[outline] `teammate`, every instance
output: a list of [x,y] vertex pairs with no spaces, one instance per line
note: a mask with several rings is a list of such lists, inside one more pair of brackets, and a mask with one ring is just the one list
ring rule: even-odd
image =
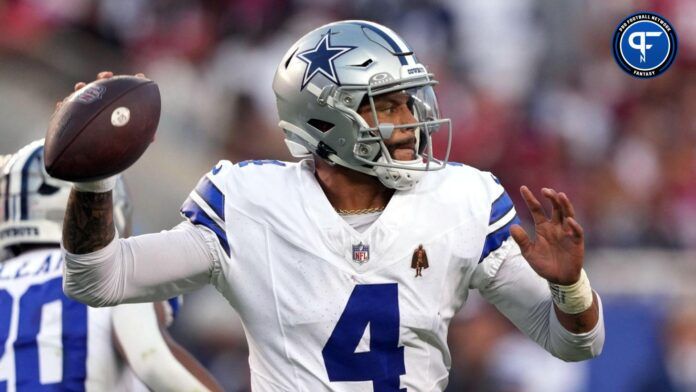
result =
[[[65,296],[62,291],[62,257],[60,249],[61,225],[71,184],[50,178],[45,172],[42,158],[43,139],[27,145],[7,162],[0,177],[0,247],[10,258],[6,260],[0,259],[0,391],[33,391],[46,389],[79,391],[83,390],[102,391],[121,389],[131,391],[137,386],[125,371],[124,364],[130,364],[130,370],[152,390],[174,390],[203,391],[219,389],[203,368],[167,335],[166,326],[179,306],[177,298],[157,304],[148,303],[118,306],[111,308],[90,308]],[[119,232],[127,233],[130,222],[130,202],[122,181],[118,179],[114,193],[113,215]]]
[[[298,163],[263,160],[232,163],[223,160],[201,179],[180,210],[186,221],[168,231],[125,239],[117,238],[110,213],[112,180],[74,185],[64,226],[65,288],[68,295],[98,307],[126,302],[160,300],[212,283],[240,314],[249,344],[252,388],[256,391],[442,391],[447,385],[450,356],[446,341],[449,322],[466,300],[469,289],[477,289],[527,335],[557,357],[571,361],[589,359],[601,353],[605,334],[600,302],[583,271],[583,233],[567,196],[548,188],[541,191],[552,206],[551,217],[528,188],[520,190],[535,222],[536,237],[533,241],[520,225],[510,198],[494,175],[460,164],[450,164],[433,153],[431,137],[435,132],[450,132],[450,121],[439,117],[433,77],[400,37],[384,26],[366,21],[343,21],[322,26],[299,39],[282,58],[273,83],[282,130],[291,153],[303,159]],[[428,263],[413,274],[414,252]]]

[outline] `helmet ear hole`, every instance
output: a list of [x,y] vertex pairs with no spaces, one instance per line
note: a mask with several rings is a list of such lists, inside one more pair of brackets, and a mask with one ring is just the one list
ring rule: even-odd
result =
[[372,58],[367,58],[363,63],[351,65],[354,67],[368,68],[372,63],[373,64],[374,62]]
[[335,124],[325,121],[318,119],[311,119],[306,123],[324,134],[334,128]]

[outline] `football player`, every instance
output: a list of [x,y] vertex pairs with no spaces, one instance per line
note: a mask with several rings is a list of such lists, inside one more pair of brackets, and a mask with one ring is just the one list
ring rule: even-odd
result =
[[600,354],[604,339],[601,305],[583,270],[583,234],[567,195],[548,188],[541,191],[553,207],[549,216],[529,188],[520,189],[534,220],[536,235],[533,240],[520,225],[512,201],[496,177],[466,165],[447,163],[447,157],[434,156],[431,138],[435,132],[450,132],[450,121],[440,117],[433,87],[437,82],[410,47],[393,31],[376,23],[355,20],[330,23],[309,33],[291,46],[280,62],[273,84],[281,124],[290,151],[302,160],[298,163],[261,160],[236,163],[221,161],[203,177],[180,208],[185,221],[169,231],[119,240],[111,216],[113,179],[73,185],[64,226],[65,288],[68,295],[98,307],[127,302],[161,300],[212,283],[241,315],[249,345],[252,389],[259,391],[441,391],[446,387],[451,358],[446,340],[449,322],[466,300],[469,289],[476,289],[526,334],[552,354],[567,361],[585,360]]
[[[111,308],[90,308],[65,296],[62,290],[62,274],[63,258],[60,250],[61,226],[71,184],[51,178],[45,173],[43,161],[43,139],[25,146],[7,162],[0,175],[0,247],[8,258],[0,261],[0,391],[68,390],[75,391],[89,390],[96,391],[115,390],[119,384],[125,389],[132,390],[134,384],[124,375],[124,362],[146,386],[153,390],[183,390],[196,391],[219,390],[214,381],[192,357],[172,340],[165,328],[178,309],[178,298],[156,304],[148,303],[124,305]],[[115,225],[119,232],[127,236],[131,207],[123,181],[119,180],[115,183],[113,214]]]

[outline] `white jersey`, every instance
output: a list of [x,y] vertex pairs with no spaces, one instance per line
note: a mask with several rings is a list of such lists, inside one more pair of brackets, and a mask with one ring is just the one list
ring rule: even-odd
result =
[[222,268],[213,278],[213,283],[239,312],[249,341],[253,389],[257,391],[398,391],[437,391],[445,388],[451,361],[446,339],[449,322],[466,299],[469,288],[484,288],[495,274],[503,259],[517,247],[510,238],[509,227],[518,220],[511,200],[493,175],[457,163],[441,171],[429,173],[411,192],[396,192],[378,220],[362,233],[355,230],[334,211],[314,177],[310,160],[297,164],[274,161],[247,161],[234,165],[224,160],[200,181],[181,211],[194,224],[206,227],[217,235]]
[[[124,385],[124,366],[113,345],[113,308],[92,308],[69,298],[63,293],[62,282],[63,257],[59,248],[30,251],[0,263],[0,391],[32,391],[47,388],[75,391],[98,391],[115,390],[116,385]],[[172,299],[167,310],[175,314],[180,300]],[[129,387],[140,382],[131,382]]]
[[467,298],[469,289],[476,289],[544,349],[565,360],[579,360],[594,357],[601,351],[604,335],[602,316],[593,331],[575,335],[563,328],[556,318],[547,282],[533,272],[510,236],[510,226],[518,221],[512,202],[494,176],[463,165],[450,165],[444,170],[428,173],[412,191],[396,191],[380,217],[365,232],[356,231],[332,208],[315,177],[311,159],[300,163],[269,161],[222,162],[202,178],[180,211],[189,220],[168,231],[113,241],[104,248],[89,254],[66,254],[66,291],[76,298],[97,306],[162,299],[212,283],[239,313],[249,345],[252,390],[257,391],[441,391],[446,387],[451,359],[446,340],[449,322]]

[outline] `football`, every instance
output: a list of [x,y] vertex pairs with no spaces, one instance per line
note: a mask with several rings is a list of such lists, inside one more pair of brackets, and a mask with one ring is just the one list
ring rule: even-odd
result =
[[146,78],[131,76],[116,76],[93,82],[76,91],[67,98],[51,118],[46,136],[44,152],[44,161],[48,174],[59,179],[78,182],[98,180],[120,173],[137,161],[154,139],[160,116],[161,104],[159,89],[156,83]]

